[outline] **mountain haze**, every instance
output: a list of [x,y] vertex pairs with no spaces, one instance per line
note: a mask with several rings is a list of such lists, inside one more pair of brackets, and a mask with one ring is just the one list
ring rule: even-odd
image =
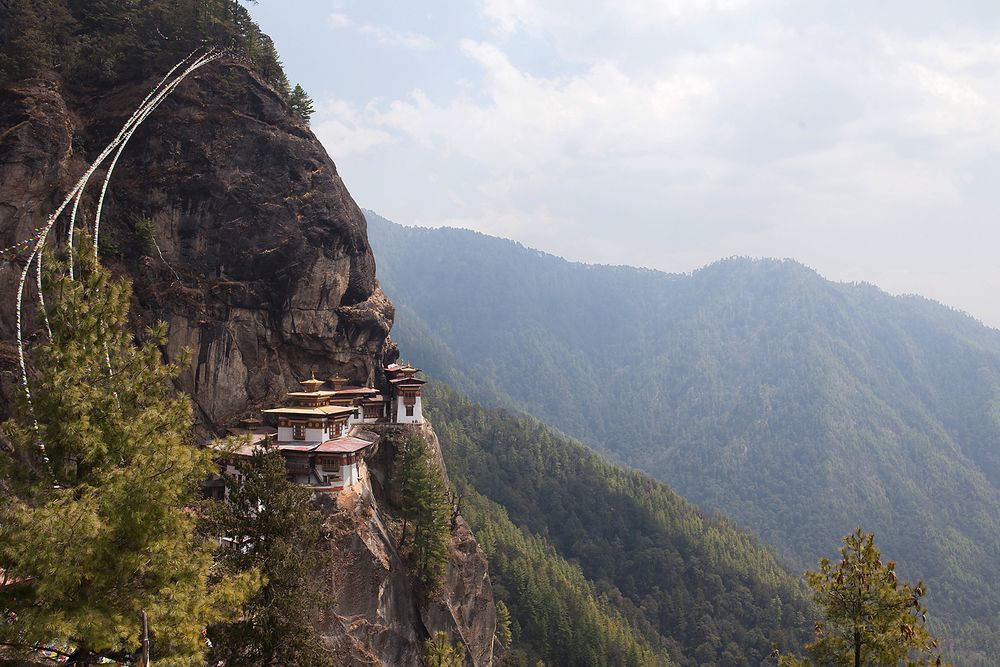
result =
[[756,530],[795,568],[812,567],[821,555],[833,555],[841,537],[859,524],[875,532],[885,553],[899,561],[903,575],[929,582],[931,608],[940,633],[962,645],[966,664],[974,664],[994,641],[1000,604],[1000,458],[1000,333],[958,312],[919,297],[893,297],[868,284],[835,284],[793,261],[729,259],[684,276],[639,269],[576,264],[503,240],[464,230],[403,228],[368,212],[369,236],[379,262],[380,283],[398,306],[394,338],[429,371],[485,401],[514,406],[581,439],[612,458],[650,472],[705,509],[719,511]]
[[[757,666],[775,646],[796,651],[808,638],[814,613],[801,582],[750,535],[719,518],[708,517],[652,477],[609,464],[588,449],[531,418],[519,418],[502,410],[480,407],[437,383],[429,386],[428,405],[452,479],[463,498],[463,507],[489,558],[497,596],[505,602],[523,626],[515,645],[553,665],[639,665],[636,658],[621,659],[622,651],[594,650],[601,635],[572,620],[560,629],[559,616],[576,619],[583,614],[570,611],[571,606],[587,607],[566,599],[568,590],[598,590],[611,618],[628,619],[630,644],[657,646],[680,665]],[[563,562],[577,564],[577,577]],[[552,573],[564,573],[553,582]],[[589,585],[577,583],[584,576]]]

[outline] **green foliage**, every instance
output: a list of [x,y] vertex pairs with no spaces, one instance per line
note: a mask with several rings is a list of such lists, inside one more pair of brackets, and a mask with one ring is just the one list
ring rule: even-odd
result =
[[480,495],[472,488],[463,486],[463,515],[473,527],[478,541],[489,559],[494,593],[498,600],[498,635],[501,627],[502,609],[509,609],[511,641],[517,648],[504,653],[503,666],[532,665],[542,659],[549,664],[573,667],[609,667],[619,665],[650,667],[674,664],[666,651],[664,639],[649,627],[639,628],[625,616],[622,609],[585,578],[579,567],[562,558],[548,541],[514,525],[502,507]]
[[455,645],[451,644],[446,633],[438,631],[431,639],[425,641],[423,662],[426,667],[462,667],[466,653],[464,645],[460,642]]
[[313,101],[301,86],[297,84],[291,93],[289,99],[289,105],[295,113],[308,122],[315,111]]
[[133,231],[134,242],[137,248],[142,255],[150,256],[156,249],[155,245],[154,228],[152,222],[149,218],[141,218],[135,225]]
[[400,444],[393,481],[393,485],[400,491],[400,514],[404,521],[402,541],[405,545],[409,534],[409,556],[419,582],[424,592],[428,593],[438,588],[446,572],[449,556],[451,509],[444,481],[426,440],[417,430],[410,430]]
[[219,560],[227,571],[237,573],[259,571],[267,583],[244,604],[239,620],[214,626],[208,631],[213,644],[212,664],[221,661],[228,665],[287,665],[291,667],[329,666],[331,660],[311,622],[319,607],[333,602],[317,586],[313,575],[329,565],[321,540],[322,514],[314,507],[310,491],[289,481],[284,458],[276,449],[254,453],[251,459],[238,462],[238,476],[226,477],[227,501],[215,507],[209,523],[214,533],[227,538],[228,545],[220,551]]
[[[941,655],[933,653],[938,645],[926,628],[926,611],[922,608],[921,599],[926,593],[926,588],[921,581],[914,585],[898,580],[894,561],[883,563],[873,535],[859,529],[844,538],[840,563],[834,563],[825,557],[820,560],[819,570],[806,572],[805,576],[823,613],[823,620],[816,623],[817,638],[807,648],[813,664],[845,666],[856,665],[904,665],[912,667],[942,664]],[[794,665],[801,661],[786,658],[781,664]]]
[[208,45],[227,48],[249,61],[266,80],[287,98],[289,94],[288,82],[271,39],[261,32],[245,7],[236,0],[28,0],[10,0],[0,4],[0,83],[55,70],[69,87],[76,88],[105,87],[161,74],[195,49]]
[[[516,576],[501,549],[493,544],[483,514],[475,511],[473,489],[504,508],[515,526],[543,539],[561,557],[578,563],[582,573],[634,629],[656,646],[662,641],[679,664],[756,665],[770,653],[772,641],[789,648],[801,646],[807,638],[806,619],[812,615],[802,585],[750,536],[719,519],[709,519],[661,484],[643,474],[626,471],[606,463],[583,446],[530,419],[512,417],[502,411],[476,405],[433,382],[425,389],[427,411],[434,421],[451,477],[463,495],[463,510],[498,575],[498,597],[510,605],[516,647],[521,647],[527,636],[537,647],[551,643],[547,617],[536,614],[535,606],[558,598],[550,588],[517,577],[535,577],[545,570],[535,562],[525,563]],[[546,653],[539,647],[539,656],[554,664],[562,664],[560,653]],[[515,592],[529,601],[518,603]],[[564,617],[575,622],[576,611]]]
[[707,511],[717,511],[754,530],[798,571],[813,566],[815,556],[859,524],[872,529],[899,564],[901,576],[922,572],[930,587],[934,632],[961,647],[963,665],[992,665],[1000,647],[1000,473],[1000,333],[937,304],[914,297],[892,297],[868,285],[830,283],[796,262],[727,260],[685,276],[636,269],[575,264],[505,241],[462,230],[402,228],[369,213],[369,237],[379,263],[379,280],[398,308],[392,337],[434,377],[479,400],[527,412],[598,449],[613,459],[649,472]]
[[122,253],[120,248],[113,242],[107,239],[106,234],[105,237],[100,238],[98,244],[98,253],[101,259],[111,259],[120,257]]
[[496,602],[496,636],[501,646],[506,649],[511,647],[513,639],[511,629],[511,616],[508,608],[504,602],[501,600]]
[[75,23],[64,0],[7,0],[0,3],[0,82],[34,76],[52,71],[64,71],[67,63],[73,60],[74,54],[73,34]]
[[191,406],[187,396],[173,396],[171,382],[178,368],[162,363],[159,348],[165,341],[166,327],[161,324],[147,331],[145,342],[135,342],[128,324],[130,285],[114,279],[96,262],[88,248],[77,253],[77,282],[66,279],[53,259],[45,283],[52,337],[31,350],[33,410],[22,401],[16,417],[2,428],[14,451],[5,457],[0,508],[0,567],[11,584],[0,588],[0,611],[16,615],[16,622],[0,624],[0,641],[21,646],[58,641],[78,647],[82,658],[131,652],[139,647],[139,620],[142,610],[148,613],[156,664],[186,665],[201,658],[205,647],[201,634],[206,624],[225,620],[259,583],[255,572],[210,581],[213,543],[197,535],[195,505],[200,481],[213,469],[209,456],[190,442]]

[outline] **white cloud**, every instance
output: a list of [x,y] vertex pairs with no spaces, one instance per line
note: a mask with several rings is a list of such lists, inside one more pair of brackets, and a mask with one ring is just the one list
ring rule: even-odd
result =
[[334,98],[319,104],[313,119],[312,126],[315,133],[330,153],[336,158],[347,157],[354,154],[363,152],[373,147],[392,142],[392,136],[386,131],[372,127],[364,121],[362,115],[348,102]]
[[345,28],[353,26],[353,21],[347,15],[340,13],[333,13],[328,16],[328,23],[334,28]]
[[[688,270],[730,254],[795,257],[835,279],[870,279],[896,292],[921,291],[1000,324],[1000,308],[982,295],[982,286],[1000,282],[988,249],[1000,246],[996,154],[1000,144],[1000,45],[987,29],[949,24],[929,9],[904,14],[910,23],[861,20],[848,11],[829,16],[783,0],[634,0],[580,4],[563,0],[484,0],[480,8],[487,21],[475,38],[455,34],[455,51],[441,41],[433,56],[464,63],[453,85],[430,75],[384,101],[333,102],[316,116],[315,126],[335,157],[348,156],[364,203],[406,223],[462,225],[509,237],[575,259]],[[431,48],[420,34],[380,30],[372,23],[340,21],[386,47]]]
[[434,45],[434,41],[426,35],[417,32],[405,31],[386,26],[355,22],[352,18],[342,13],[333,13],[328,16],[328,21],[331,27],[338,29],[356,28],[359,33],[373,37],[379,43],[386,46],[418,51],[431,49]]
[[421,33],[402,31],[387,27],[366,24],[359,27],[362,33],[374,36],[382,44],[412,50],[426,50],[434,47],[434,41],[429,37]]
[[763,4],[763,0],[607,0],[583,3],[567,0],[484,0],[482,4],[483,16],[494,22],[500,31],[510,33],[522,28],[531,31],[546,31],[556,29],[573,29],[596,22],[607,27],[633,29],[649,29],[665,22],[678,22],[698,19],[711,15],[736,11]]
[[463,40],[461,50],[482,67],[486,102],[463,97],[442,105],[417,90],[408,99],[395,101],[371,120],[442,151],[481,163],[501,165],[545,163],[547,169],[556,163],[577,160],[603,160],[647,153],[682,139],[690,133],[703,130],[697,110],[716,97],[713,82],[693,62],[691,68],[678,68],[655,79],[635,80],[611,61],[596,64],[577,76],[558,78],[538,78],[516,68],[502,51],[493,44]]

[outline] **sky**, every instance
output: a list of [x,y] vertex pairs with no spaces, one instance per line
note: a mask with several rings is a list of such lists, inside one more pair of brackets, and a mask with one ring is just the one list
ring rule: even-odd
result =
[[737,256],[794,258],[833,280],[871,282],[892,293],[921,293],[1000,328],[1000,15],[997,0],[938,2],[927,0],[490,0],[399,2],[368,0],[262,0],[249,9],[279,48],[289,79],[307,89],[318,109],[311,122],[357,203],[403,225],[464,227],[513,240],[573,260],[689,272],[724,257]]

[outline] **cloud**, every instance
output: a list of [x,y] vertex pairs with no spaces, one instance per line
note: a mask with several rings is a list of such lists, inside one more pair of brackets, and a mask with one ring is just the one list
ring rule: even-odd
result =
[[328,23],[335,29],[356,28],[359,33],[373,37],[380,44],[391,47],[419,51],[431,49],[434,45],[434,41],[426,35],[417,32],[405,31],[386,26],[374,25],[370,23],[357,23],[347,15],[340,13],[333,13],[328,16]]
[[313,130],[330,153],[338,158],[350,156],[393,141],[392,136],[386,131],[372,127],[364,121],[362,114],[346,101],[332,98],[319,103],[312,124]]
[[571,0],[484,0],[482,7],[483,16],[492,21],[501,32],[511,33],[521,29],[532,31],[545,31],[555,27],[579,27],[591,22],[601,24],[608,28],[649,29],[664,23],[691,21],[715,14],[732,12],[763,4],[762,0],[607,0],[589,3],[585,6]]
[[374,36],[378,41],[384,45],[412,50],[426,50],[434,47],[434,41],[429,37],[420,33],[405,31],[401,31],[391,28],[366,24],[359,27],[362,33]]
[[[573,259],[689,270],[728,254],[795,257],[834,279],[870,279],[895,292],[921,291],[1000,324],[1000,308],[977,294],[1000,279],[987,249],[1000,246],[994,157],[1000,145],[1000,48],[987,25],[958,22],[929,6],[898,14],[907,20],[889,21],[851,10],[829,15],[781,0],[633,0],[582,4],[559,0],[485,0],[480,6],[485,28],[474,37],[456,33],[452,47],[440,42],[433,56],[463,63],[461,85],[430,77],[384,100],[334,104],[317,116],[319,132],[335,157],[348,156],[359,186],[366,204],[406,223],[458,224],[509,237]],[[347,26],[396,49],[409,33],[382,32],[366,23]],[[409,48],[431,48],[418,37]]]
[[353,26],[353,21],[347,15],[340,13],[333,13],[328,16],[328,23],[334,28],[345,28]]

